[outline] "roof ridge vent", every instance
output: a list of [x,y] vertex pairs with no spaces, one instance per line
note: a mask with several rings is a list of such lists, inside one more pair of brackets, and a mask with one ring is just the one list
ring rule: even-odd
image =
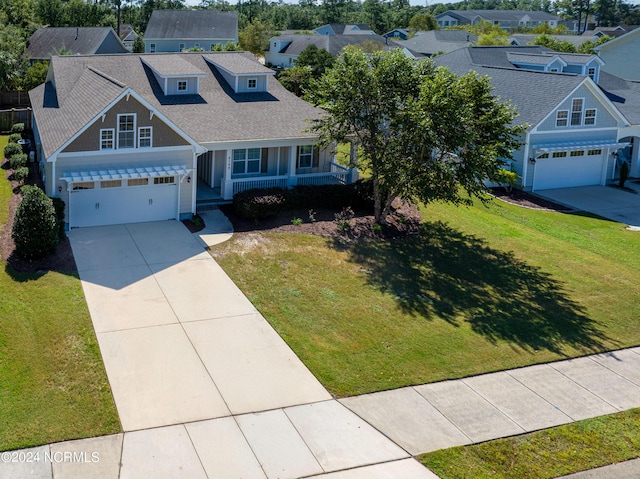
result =
[[110,76],[91,66],[88,66],[87,69],[94,73],[111,82],[117,86],[124,88],[126,85],[123,83]]

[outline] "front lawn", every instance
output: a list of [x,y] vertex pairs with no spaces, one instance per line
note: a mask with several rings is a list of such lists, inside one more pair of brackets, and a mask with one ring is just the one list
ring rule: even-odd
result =
[[441,450],[419,456],[421,462],[443,479],[549,479],[632,459],[640,456],[640,408],[620,413],[585,420],[574,423],[515,437],[495,440],[484,443]]
[[622,225],[588,216],[531,210],[500,203],[488,207],[459,208],[438,204],[424,208],[424,221],[419,235],[411,238],[340,243],[325,238],[294,234],[255,233],[237,234],[230,242],[211,248],[215,258],[323,384],[334,394],[341,397],[500,370],[640,344],[640,255],[636,255],[640,233],[625,231]]
[[[77,273],[66,271],[43,271],[36,273],[18,273],[0,258],[0,451],[8,450],[77,438],[111,434],[121,430],[117,413]],[[0,180],[0,231],[6,228],[8,206],[12,186],[3,176]]]

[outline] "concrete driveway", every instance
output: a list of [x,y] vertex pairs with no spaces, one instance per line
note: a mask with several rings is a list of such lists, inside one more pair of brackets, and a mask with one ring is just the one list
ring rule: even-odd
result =
[[635,190],[638,194],[625,191],[616,188],[603,186],[592,186],[543,190],[536,191],[537,195],[568,206],[580,211],[585,211],[593,213],[608,219],[628,225],[632,229],[640,229],[640,185],[628,181],[625,186]]

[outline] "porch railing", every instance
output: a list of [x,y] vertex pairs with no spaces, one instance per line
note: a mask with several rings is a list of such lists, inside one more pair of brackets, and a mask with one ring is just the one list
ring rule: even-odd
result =
[[284,188],[288,188],[288,177],[277,176],[279,177],[250,178],[244,179],[233,179],[233,195],[250,189],[263,188],[272,188],[277,187]]
[[331,167],[331,171],[334,172],[338,171],[341,172],[346,172],[350,169],[340,164],[333,161],[330,162]]
[[317,174],[319,173],[311,174],[296,175],[298,185],[313,185],[336,184],[346,184],[347,180],[347,171],[343,171],[341,172],[332,172]]

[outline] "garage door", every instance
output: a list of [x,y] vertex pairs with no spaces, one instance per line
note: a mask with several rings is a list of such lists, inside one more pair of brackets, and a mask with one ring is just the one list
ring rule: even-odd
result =
[[72,185],[72,189],[69,193],[69,227],[83,227],[175,219],[178,217],[178,186],[171,177],[171,183],[154,183],[161,179],[151,178],[137,181],[130,180],[104,181],[77,183]]
[[596,185],[601,184],[604,158],[601,150],[559,152],[551,153],[549,158],[538,158],[535,164],[533,190]]

